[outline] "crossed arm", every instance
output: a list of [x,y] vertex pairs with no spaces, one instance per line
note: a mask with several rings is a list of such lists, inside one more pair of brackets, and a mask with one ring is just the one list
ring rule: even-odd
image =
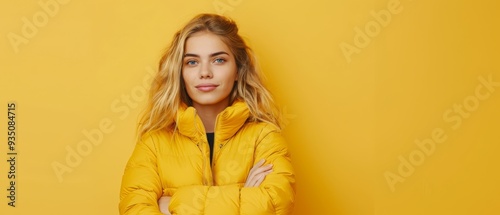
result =
[[[266,175],[267,175],[273,171],[272,166],[274,165],[270,164],[264,165],[265,161],[264,158],[257,163],[255,165],[250,171],[245,183],[244,187],[256,187],[260,186],[263,181],[264,180]],[[170,196],[162,196],[158,201],[159,208],[162,213],[166,215],[171,215],[171,214],[168,208],[172,197]]]
[[[223,211],[228,214],[290,214],[293,208],[295,179],[286,145],[280,134],[273,132],[269,132],[257,144],[254,157],[258,161],[251,170],[248,175],[244,186],[238,185],[208,186],[196,185],[178,188],[172,196],[161,197],[163,194],[157,168],[154,144],[148,142],[138,143],[125,172],[121,191],[120,214],[208,214],[219,214]],[[263,166],[264,162],[269,163]]]

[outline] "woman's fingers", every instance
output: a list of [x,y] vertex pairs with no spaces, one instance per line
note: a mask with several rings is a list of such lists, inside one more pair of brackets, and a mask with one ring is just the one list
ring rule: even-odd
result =
[[256,187],[260,185],[268,174],[273,171],[271,170],[267,170],[269,171],[263,172],[257,176],[254,185],[253,183],[253,187]]
[[260,168],[263,164],[265,160],[263,159],[261,160],[255,164],[252,168],[249,173],[249,177],[255,173],[253,172],[256,172],[258,168]]
[[256,176],[255,182],[253,186],[255,187],[260,185],[268,174],[272,172],[272,169],[269,170],[264,172],[263,172]]
[[249,172],[249,174],[245,183],[245,187],[253,187],[253,186],[255,183],[255,179],[254,179],[256,171],[258,171],[258,168],[264,163],[264,159],[261,160],[255,164]]
[[245,187],[253,187],[258,186],[262,183],[265,178],[265,176],[271,172],[272,172],[272,169],[273,165],[271,164],[267,164],[269,165],[261,166],[264,164],[265,160],[262,159],[257,163],[254,166],[250,171],[245,184]]
[[262,159],[254,165],[250,171],[249,174],[250,175],[263,165],[265,161],[266,160]]

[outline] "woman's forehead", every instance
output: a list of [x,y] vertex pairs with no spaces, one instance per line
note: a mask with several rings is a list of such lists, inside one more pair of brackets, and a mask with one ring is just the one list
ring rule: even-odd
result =
[[204,31],[198,32],[191,35],[187,40],[185,46],[185,54],[192,54],[197,55],[201,57],[205,56],[209,56],[214,53],[221,52],[225,52],[230,54],[230,49],[219,36],[209,32]]

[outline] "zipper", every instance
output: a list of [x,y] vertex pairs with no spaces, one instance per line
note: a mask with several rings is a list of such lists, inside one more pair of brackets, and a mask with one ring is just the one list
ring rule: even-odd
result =
[[[203,159],[202,170],[202,181],[203,185],[207,185],[207,180],[205,176],[205,165],[206,167],[205,162],[206,164],[205,159]],[[200,145],[199,140],[196,144],[202,155],[204,157],[203,155],[204,153]]]
[[[207,173],[213,174],[211,170],[207,171],[207,165],[210,169],[210,167],[209,163],[207,164],[207,159],[210,163],[210,158],[207,158],[206,155],[207,154],[205,149],[208,147],[208,141],[205,134],[204,129],[201,131],[198,130],[198,133],[204,134],[201,139],[197,139],[197,146],[200,151],[202,155],[202,181],[203,185],[207,186],[211,186],[213,184],[209,182],[209,178],[214,178],[209,176]],[[197,116],[197,112],[195,108],[194,113],[194,124],[195,128],[199,128],[196,125],[197,119],[196,121]],[[204,146],[203,146],[199,144],[204,144]]]
[[218,160],[218,158],[221,152],[223,146],[224,146],[223,144],[219,144],[218,149],[216,154],[215,149],[216,148],[218,147],[216,146],[215,145],[215,140],[214,143],[214,152],[212,160],[212,171],[215,165],[215,160]]
[[[205,186],[209,185],[208,182],[206,174],[206,157],[205,159],[206,154],[200,145],[200,139],[197,139],[196,144],[202,156],[202,182]],[[196,124],[197,112],[195,108],[194,110],[194,114],[193,118],[194,120],[193,124],[194,128],[198,128],[198,126]],[[204,132],[198,131],[199,133],[203,133]],[[205,138],[206,140],[206,137]]]

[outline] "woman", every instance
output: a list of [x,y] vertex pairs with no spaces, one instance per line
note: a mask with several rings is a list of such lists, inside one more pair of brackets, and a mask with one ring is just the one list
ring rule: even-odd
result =
[[119,208],[121,214],[247,214],[291,214],[294,201],[294,174],[286,144],[280,134],[281,118],[268,91],[263,85],[251,50],[238,34],[238,28],[234,22],[222,16],[211,14],[201,14],[192,19],[185,27],[175,34],[173,41],[160,62],[159,70],[151,86],[149,102],[138,127],[139,140],[125,170],[122,182]]

